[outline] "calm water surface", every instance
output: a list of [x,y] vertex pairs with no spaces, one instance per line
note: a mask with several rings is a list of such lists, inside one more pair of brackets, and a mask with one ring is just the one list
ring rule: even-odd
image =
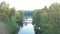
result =
[[20,34],[34,34],[34,28],[32,24],[28,24],[27,26],[23,26],[23,28],[21,28],[21,30],[17,33]]

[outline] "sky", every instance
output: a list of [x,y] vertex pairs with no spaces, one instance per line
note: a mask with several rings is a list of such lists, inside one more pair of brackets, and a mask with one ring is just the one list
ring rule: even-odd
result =
[[41,9],[45,6],[49,7],[52,3],[57,3],[55,2],[60,3],[60,0],[4,0],[0,0],[0,4],[2,1],[4,1],[10,5],[10,8],[15,7],[17,11],[18,10],[30,10]]

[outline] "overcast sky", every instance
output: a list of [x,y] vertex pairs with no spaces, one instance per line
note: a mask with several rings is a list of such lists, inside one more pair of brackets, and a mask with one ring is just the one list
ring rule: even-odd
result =
[[14,7],[18,10],[29,10],[40,9],[44,7],[45,6],[49,7],[52,3],[58,2],[59,4],[60,0],[4,0],[0,0],[0,4],[2,1],[4,1],[10,5],[10,9],[12,7]]

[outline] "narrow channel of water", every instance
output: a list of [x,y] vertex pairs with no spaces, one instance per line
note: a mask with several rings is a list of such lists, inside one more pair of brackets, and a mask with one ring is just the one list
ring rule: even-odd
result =
[[27,24],[27,26],[23,26],[23,28],[21,28],[21,30],[17,33],[20,34],[35,34],[33,25],[31,24]]

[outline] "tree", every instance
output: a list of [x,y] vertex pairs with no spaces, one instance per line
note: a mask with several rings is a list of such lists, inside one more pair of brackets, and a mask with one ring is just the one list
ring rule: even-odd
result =
[[59,23],[60,19],[60,14],[59,16],[60,12],[60,4],[59,3],[55,3],[51,5],[49,9],[50,10],[49,15],[49,21],[51,22],[52,26],[51,32],[52,30],[53,28],[53,30],[52,34],[56,33],[54,34],[60,34],[59,32],[60,30],[59,25],[60,27],[60,21]]
[[7,19],[7,15],[9,12],[9,4],[7,4],[3,1],[2,3],[1,1],[0,8],[0,20],[5,21],[7,21],[8,17]]
[[[55,3],[53,4],[49,7],[49,9],[46,8],[46,7],[42,9],[38,10],[35,10],[34,14],[33,15],[33,21],[36,25],[37,21],[41,29],[42,34],[60,34],[59,30],[60,32],[60,4],[59,3]],[[36,17],[35,18],[35,16],[36,16]],[[40,19],[40,20],[39,21],[39,19]]]

